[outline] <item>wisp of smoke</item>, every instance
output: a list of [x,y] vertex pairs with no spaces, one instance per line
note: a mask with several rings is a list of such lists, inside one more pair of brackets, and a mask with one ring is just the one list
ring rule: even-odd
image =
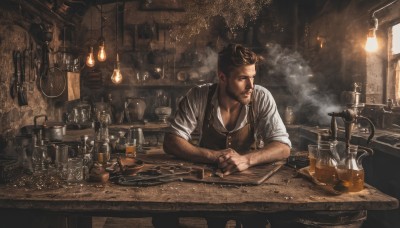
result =
[[[287,49],[283,49],[279,44],[266,44],[267,52],[266,62],[270,69],[270,73],[275,74],[283,75],[293,96],[295,106],[294,107],[295,111],[304,108],[310,108],[309,106],[315,107],[315,113],[308,113],[307,118],[310,122],[316,122],[319,124],[324,125],[329,124],[330,118],[327,113],[340,110],[340,105],[338,105],[333,96],[322,92],[318,90],[316,85],[310,82],[310,80],[313,76],[313,72],[306,62],[299,53]],[[312,110],[307,111],[312,112]]]

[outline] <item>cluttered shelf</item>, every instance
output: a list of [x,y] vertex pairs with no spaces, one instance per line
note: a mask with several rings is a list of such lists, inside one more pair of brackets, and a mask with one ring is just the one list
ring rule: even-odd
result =
[[121,88],[126,89],[152,89],[165,88],[184,89],[188,89],[192,87],[196,86],[196,84],[183,84],[185,83],[179,84],[166,83],[162,84],[126,84],[112,85],[108,85],[104,88],[109,89]]

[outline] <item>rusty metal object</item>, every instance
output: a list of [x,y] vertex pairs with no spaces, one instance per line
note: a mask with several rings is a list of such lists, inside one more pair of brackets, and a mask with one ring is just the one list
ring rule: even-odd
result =
[[108,181],[110,176],[110,175],[102,166],[96,165],[91,169],[89,176],[89,181],[94,182],[99,182],[104,183]]
[[137,173],[135,176],[120,176],[117,181],[117,183],[122,185],[129,186],[152,186],[175,181],[179,181],[183,180],[186,176],[194,176],[199,179],[204,179],[206,176],[211,174],[211,172],[206,172],[204,168],[195,166],[193,167],[190,166],[188,167],[181,165],[175,165],[169,166],[168,164],[164,166],[155,166],[148,169],[142,172]]
[[128,175],[128,176],[132,175],[136,175],[144,166],[144,162],[140,160],[137,160],[133,158],[120,158],[122,157],[118,158],[118,164],[123,175]]

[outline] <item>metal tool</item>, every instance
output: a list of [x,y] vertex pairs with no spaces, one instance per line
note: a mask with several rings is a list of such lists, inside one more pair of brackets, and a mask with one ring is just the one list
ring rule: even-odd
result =
[[28,105],[26,91],[25,84],[25,65],[26,51],[25,49],[22,53],[20,60],[20,65],[19,63],[20,69],[20,73],[21,71],[20,77],[18,80],[18,102],[20,106],[23,106]]
[[182,180],[187,176],[196,175],[196,177],[201,179],[204,178],[204,169],[195,167],[196,168],[190,167],[186,167],[178,165],[179,166],[156,166],[143,172],[138,173],[138,175],[134,176],[118,176],[116,182],[118,184],[128,186],[152,186],[161,184],[171,182]]
[[17,93],[17,83],[19,76],[20,72],[19,71],[20,68],[19,67],[20,52],[18,51],[14,51],[13,54],[14,73],[14,74],[11,80],[10,85],[10,95],[12,99],[14,99]]
[[[371,131],[370,135],[367,140],[367,144],[369,144],[374,135],[375,131],[375,127],[371,120],[363,116],[359,115],[352,109],[347,109],[343,111],[335,113],[336,112],[329,113],[327,114],[333,118],[337,117],[341,117],[342,118],[344,123],[345,123],[345,133],[346,147],[350,146],[351,135],[356,121],[361,119],[365,120],[369,123]],[[336,134],[337,130],[336,131],[337,126],[335,120],[332,120],[331,125],[331,132],[335,134]],[[337,136],[332,136],[335,137]]]
[[32,74],[35,75],[35,67],[33,55],[33,43],[32,38],[29,38],[29,54],[28,52],[29,58],[28,75],[28,88],[27,90],[31,93],[33,93],[34,89],[34,85],[33,81],[34,81]]
[[180,172],[168,174],[163,174],[155,176],[148,175],[126,176],[120,176],[117,181],[118,184],[128,186],[152,186],[175,181],[182,179],[182,176],[191,174],[191,171],[182,171],[184,172]]

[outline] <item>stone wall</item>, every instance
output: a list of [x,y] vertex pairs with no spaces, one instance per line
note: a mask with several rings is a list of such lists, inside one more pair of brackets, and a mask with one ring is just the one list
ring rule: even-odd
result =
[[[4,9],[0,9],[0,79],[1,86],[0,97],[0,135],[7,132],[13,135],[18,134],[19,128],[26,125],[32,125],[34,116],[43,114],[47,114],[50,120],[60,115],[55,115],[53,102],[42,95],[38,86],[39,76],[34,81],[35,73],[35,69],[28,66],[30,61],[29,54],[30,47],[32,43],[33,55],[37,54],[36,49],[38,46],[29,32],[31,21],[29,21],[16,11]],[[18,105],[18,98],[11,99],[10,90],[11,81],[14,75],[13,51],[22,51],[27,50],[25,61],[26,63],[25,69],[26,85],[26,90],[28,105],[22,106]],[[53,26],[53,37],[55,41],[50,44],[51,48],[56,49],[57,37],[57,28]]]

